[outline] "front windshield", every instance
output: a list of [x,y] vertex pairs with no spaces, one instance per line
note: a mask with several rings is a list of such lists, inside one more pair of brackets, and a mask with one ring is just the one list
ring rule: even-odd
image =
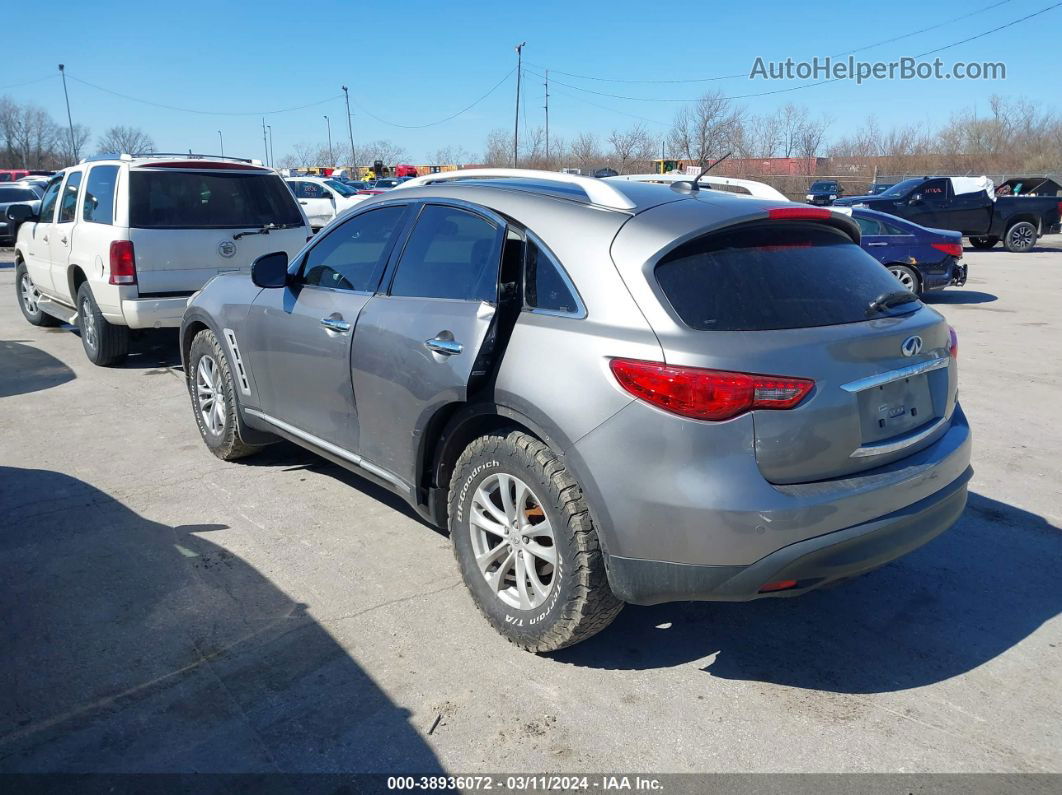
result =
[[830,182],[820,182],[812,183],[811,190],[814,191],[837,191],[837,184]]
[[923,179],[913,178],[901,182],[893,186],[886,191],[880,194],[882,198],[901,198],[908,192],[922,183]]
[[355,195],[356,191],[348,185],[337,180],[332,179],[326,180],[325,184],[344,197]]

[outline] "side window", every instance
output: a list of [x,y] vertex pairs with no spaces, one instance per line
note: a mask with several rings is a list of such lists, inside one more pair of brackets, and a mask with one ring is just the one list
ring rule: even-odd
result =
[[112,225],[114,221],[114,206],[115,190],[119,166],[94,166],[89,172],[85,190],[82,200],[82,217],[84,221],[108,225]]
[[61,179],[57,179],[49,183],[41,202],[39,217],[41,221],[48,223],[53,221],[60,188],[62,183]]
[[62,192],[62,197],[60,203],[59,215],[57,221],[59,223],[70,222],[75,219],[77,204],[78,190],[81,183],[82,172],[78,171],[69,174]]
[[427,205],[421,212],[399,263],[391,288],[391,295],[439,298],[493,302],[497,300],[498,267],[500,258],[498,229],[494,224],[479,216],[461,209],[437,205]]
[[298,198],[314,199],[327,198],[327,193],[324,187],[318,183],[308,182],[301,183],[302,189],[302,193]]
[[301,281],[304,285],[356,291],[374,290],[376,282],[390,252],[393,239],[400,226],[406,207],[402,205],[380,208],[356,216],[336,228],[310,249],[306,256]]
[[292,190],[296,198],[300,199],[307,198],[306,189],[307,182],[302,181],[296,181],[298,182],[289,183],[289,186]]
[[889,235],[907,235],[911,233],[897,226],[895,226],[887,222],[881,222],[884,229],[884,234]]
[[576,298],[572,287],[561,267],[552,256],[537,244],[533,239],[529,239],[526,247],[524,292],[526,307],[533,309],[569,314],[581,314],[581,306]]
[[855,219],[860,228],[863,235],[882,235],[881,226],[877,220],[857,217]]
[[936,202],[942,202],[947,199],[948,191],[948,180],[942,179],[931,180],[925,183],[920,191],[925,199]]

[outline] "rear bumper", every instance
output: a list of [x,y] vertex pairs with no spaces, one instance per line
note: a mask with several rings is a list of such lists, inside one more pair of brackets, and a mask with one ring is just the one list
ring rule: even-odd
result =
[[121,301],[122,316],[129,327],[135,329],[179,327],[187,306],[188,297],[177,297],[153,299],[148,298],[125,300]]
[[[960,477],[936,493],[904,508],[872,521],[786,546],[748,566],[721,566],[695,565],[617,557],[607,558],[611,590],[623,601],[646,605],[672,601],[746,601],[759,598],[795,596],[878,568],[916,549],[951,527],[963,512],[967,499],[967,485],[973,471],[970,467]],[[765,584],[796,580],[796,586],[784,590],[760,593]]]

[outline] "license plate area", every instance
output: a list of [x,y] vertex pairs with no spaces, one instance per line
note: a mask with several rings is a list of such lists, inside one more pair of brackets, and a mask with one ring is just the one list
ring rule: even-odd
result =
[[929,380],[926,374],[919,374],[863,390],[857,394],[860,412],[862,443],[866,444],[879,442],[908,433],[939,418],[934,409]]

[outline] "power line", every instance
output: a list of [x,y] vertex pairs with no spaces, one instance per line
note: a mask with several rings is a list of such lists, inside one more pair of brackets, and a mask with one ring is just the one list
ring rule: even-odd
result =
[[355,98],[351,100],[366,115],[383,124],[406,129],[420,129],[438,125],[451,120],[467,112],[486,99],[492,94],[516,72],[516,66],[508,72],[484,94],[467,106],[456,112],[439,120],[423,124],[410,125],[390,121],[377,116],[370,111]]
[[0,91],[4,91],[10,89],[34,84],[55,79],[56,75],[50,73],[49,75],[26,81],[0,86]]
[[265,111],[211,111],[180,107],[143,99],[118,92],[73,76],[67,73],[68,79],[97,90],[131,101],[147,105],[180,112],[192,113],[199,115],[226,116],[254,116],[271,115],[295,111],[318,106],[339,99],[340,95],[331,96],[315,102],[297,106]]
[[[570,98],[580,103],[588,105],[620,115],[656,125],[664,127],[671,127],[670,123],[657,120],[630,113],[597,103],[556,88],[551,88],[551,96],[554,92]],[[552,84],[557,81],[551,81]]]
[[[1051,5],[1017,19],[967,38],[912,56],[914,58],[919,58],[955,47],[984,37],[1034,18],[1062,6],[1062,2],[1057,2]],[[793,92],[830,83],[839,82],[845,78],[830,78],[812,83],[766,91],[720,97],[720,99],[731,100],[750,98]],[[633,97],[598,91],[560,82],[554,78],[553,82],[578,91],[606,97],[637,101],[666,102],[696,102],[697,98],[686,99]],[[542,76],[528,69],[531,74]]]
[[[573,73],[552,69],[553,73],[575,78],[603,82],[630,84],[673,84],[710,82],[749,77],[747,72],[709,77],[682,79],[633,79],[611,78]],[[895,42],[938,29],[959,21],[1012,2],[1012,0],[999,0],[999,1],[971,12],[960,15],[930,26],[897,36],[833,54],[831,58],[852,54]],[[544,69],[543,65],[531,63],[529,65]]]

